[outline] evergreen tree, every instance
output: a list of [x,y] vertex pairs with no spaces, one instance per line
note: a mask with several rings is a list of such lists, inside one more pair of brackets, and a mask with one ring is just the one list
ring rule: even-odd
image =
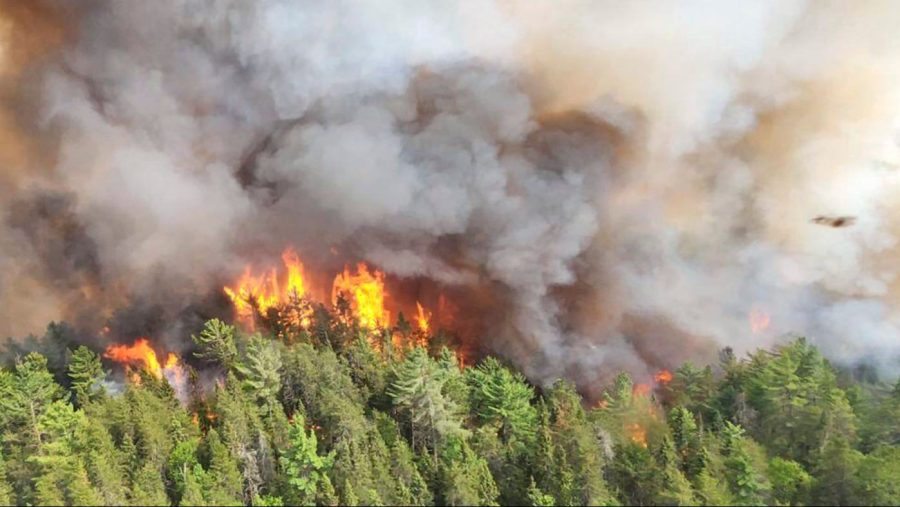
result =
[[853,499],[854,503],[870,505],[900,505],[900,465],[900,447],[894,446],[881,446],[862,459],[857,470],[855,493]]
[[659,472],[654,476],[660,483],[656,489],[654,504],[661,505],[692,505],[696,504],[690,483],[678,467],[678,459],[674,445],[668,437],[664,437],[654,455]]
[[69,364],[68,374],[71,381],[71,387],[78,405],[82,406],[103,393],[102,381],[105,377],[99,357],[85,346],[79,346],[73,354]]
[[845,438],[838,436],[829,440],[813,470],[815,480],[812,493],[813,502],[818,505],[848,505],[854,503],[854,495],[858,488],[856,481],[862,455],[851,447]]
[[11,486],[7,481],[6,474],[6,468],[2,453],[0,453],[0,505],[6,506],[15,504],[14,492]]
[[535,393],[521,374],[516,374],[504,367],[494,358],[488,358],[477,367],[469,370],[468,380],[471,387],[471,407],[482,423],[497,425],[500,438],[506,444],[526,446],[532,446],[534,442],[537,419],[536,409],[531,403]]
[[200,350],[194,354],[198,357],[219,363],[228,370],[235,366],[238,356],[235,340],[235,327],[227,324],[218,319],[213,319],[206,322],[204,328],[199,335],[192,335],[192,339]]
[[725,474],[736,502],[741,505],[764,505],[766,486],[761,475],[755,468],[747,451],[744,439],[744,429],[727,421],[723,429],[725,463]]
[[235,369],[240,373],[244,389],[255,397],[264,415],[269,414],[278,401],[278,394],[281,388],[281,381],[282,361],[281,356],[273,341],[255,335],[250,340],[244,359],[235,364]]
[[443,445],[440,460],[440,489],[442,504],[454,506],[461,505],[498,505],[497,500],[500,493],[484,459],[477,456],[462,438],[456,435],[447,439]]
[[204,487],[204,497],[211,505],[242,505],[242,479],[237,463],[221,440],[218,433],[215,429],[210,429],[205,438],[205,445],[209,461],[209,466],[205,481],[201,483]]
[[534,507],[549,506],[553,506],[557,504],[553,496],[545,493],[538,488],[533,478],[532,478],[527,492],[527,496],[529,501],[529,505]]
[[327,490],[331,485],[328,473],[334,461],[334,453],[323,456],[319,455],[317,449],[318,445],[316,436],[314,431],[306,432],[304,418],[298,414],[291,425],[290,446],[280,459],[281,467],[287,479],[288,488],[286,498],[291,505],[315,505],[323,490]]
[[807,505],[812,478],[803,468],[800,464],[793,461],[776,457],[769,461],[768,476],[772,486],[772,492],[775,502],[780,505]]
[[458,415],[458,408],[454,402],[443,394],[442,389],[447,378],[435,363],[422,348],[417,348],[410,352],[404,361],[395,370],[395,380],[388,389],[394,405],[407,414],[410,420],[413,446],[426,445],[432,448],[436,459],[438,447],[444,439],[464,433]]

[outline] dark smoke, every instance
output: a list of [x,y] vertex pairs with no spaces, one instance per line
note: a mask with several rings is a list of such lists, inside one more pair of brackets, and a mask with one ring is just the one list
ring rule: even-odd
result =
[[[163,0],[150,2],[29,2],[33,7],[3,10],[7,28],[3,49],[23,39],[31,57],[4,60],[0,193],[5,227],[0,235],[0,335],[24,335],[50,319],[66,319],[84,327],[112,321],[118,335],[146,332],[178,344],[199,321],[224,311],[219,289],[248,263],[273,263],[284,246],[294,244],[310,271],[323,277],[360,258],[391,274],[399,298],[435,300],[442,291],[457,305],[457,322],[479,336],[481,348],[511,358],[538,382],[566,376],[588,387],[623,367],[641,376],[686,359],[706,359],[725,345],[740,351],[771,344],[791,333],[807,334],[839,363],[872,362],[883,374],[896,375],[900,350],[900,320],[895,262],[898,226],[893,193],[897,185],[900,48],[894,35],[900,16],[897,3],[763,2],[738,6],[706,3],[518,2],[339,2]],[[829,228],[809,222],[816,216],[856,216],[853,227]],[[752,331],[749,317],[768,315],[770,326]]]

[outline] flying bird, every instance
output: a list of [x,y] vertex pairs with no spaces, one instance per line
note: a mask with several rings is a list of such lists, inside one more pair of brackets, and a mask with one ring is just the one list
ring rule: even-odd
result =
[[850,226],[854,224],[856,220],[856,217],[850,216],[827,216],[821,215],[812,219],[811,222],[820,225],[831,226],[829,227],[838,228]]

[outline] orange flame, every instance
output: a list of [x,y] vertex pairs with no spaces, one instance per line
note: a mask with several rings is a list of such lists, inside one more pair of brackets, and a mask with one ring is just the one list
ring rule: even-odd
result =
[[251,267],[247,266],[243,274],[234,287],[224,287],[224,291],[234,305],[237,319],[253,328],[255,312],[265,315],[269,309],[287,301],[292,297],[297,298],[303,297],[306,293],[306,288],[303,270],[303,265],[294,249],[289,247],[282,254],[282,260],[287,270],[287,278],[284,290],[281,289],[277,270],[273,268],[270,272],[254,276]]
[[428,333],[430,328],[430,320],[432,316],[432,312],[426,312],[421,304],[417,300],[416,304],[417,308],[417,314],[416,319],[420,330],[424,333]]
[[[154,349],[150,346],[148,338],[139,338],[131,345],[120,344],[109,346],[104,353],[104,357],[124,365],[135,365],[141,367],[158,379],[166,377],[175,389],[179,396],[183,396],[185,373],[180,364],[178,356],[173,353],[168,353],[164,364],[161,364]],[[140,376],[133,373],[130,377],[133,383],[140,385]]]
[[634,385],[632,392],[633,396],[640,397],[646,397],[650,394],[651,390],[651,386],[648,384],[639,383]]
[[647,433],[644,427],[637,423],[631,423],[626,425],[626,429],[632,442],[641,446],[645,448],[647,447]]
[[750,311],[749,320],[752,332],[755,334],[760,334],[768,329],[771,320],[769,314],[759,309],[755,308]]
[[384,300],[387,295],[384,286],[384,274],[377,270],[371,273],[365,263],[360,262],[357,267],[357,274],[352,275],[347,267],[335,277],[332,292],[332,300],[335,305],[340,294],[344,294],[349,297],[349,301],[354,314],[362,327],[371,329],[385,327],[389,321],[389,314],[384,307]]
[[671,372],[665,369],[658,371],[654,376],[655,383],[664,385],[670,382],[674,378]]
[[145,338],[138,338],[132,346],[124,345],[110,345],[104,353],[104,357],[121,364],[139,365],[158,378],[162,378],[162,369],[155,352],[149,345],[149,341]]

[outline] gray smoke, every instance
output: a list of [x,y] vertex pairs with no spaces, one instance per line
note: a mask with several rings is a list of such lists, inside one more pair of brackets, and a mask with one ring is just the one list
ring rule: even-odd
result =
[[[0,238],[0,335],[31,332],[37,323],[87,309],[102,318],[126,297],[184,306],[251,262],[273,258],[290,243],[313,268],[333,269],[351,257],[364,259],[399,279],[419,277],[469,296],[485,348],[509,357],[538,382],[568,376],[588,388],[623,367],[641,376],[686,359],[705,360],[724,345],[741,352],[804,333],[840,364],[870,363],[889,376],[900,370],[900,291],[894,265],[900,222],[894,194],[900,181],[897,129],[900,116],[900,6],[894,2],[676,2],[309,2],[269,0],[163,0],[150,2],[72,2],[6,14],[6,49],[16,37],[33,40],[32,58],[5,59],[2,161],[5,230]],[[854,226],[836,229],[809,222],[818,215],[857,216]],[[18,33],[15,24],[32,15],[47,28]],[[766,315],[770,323],[753,332],[750,316]]]

